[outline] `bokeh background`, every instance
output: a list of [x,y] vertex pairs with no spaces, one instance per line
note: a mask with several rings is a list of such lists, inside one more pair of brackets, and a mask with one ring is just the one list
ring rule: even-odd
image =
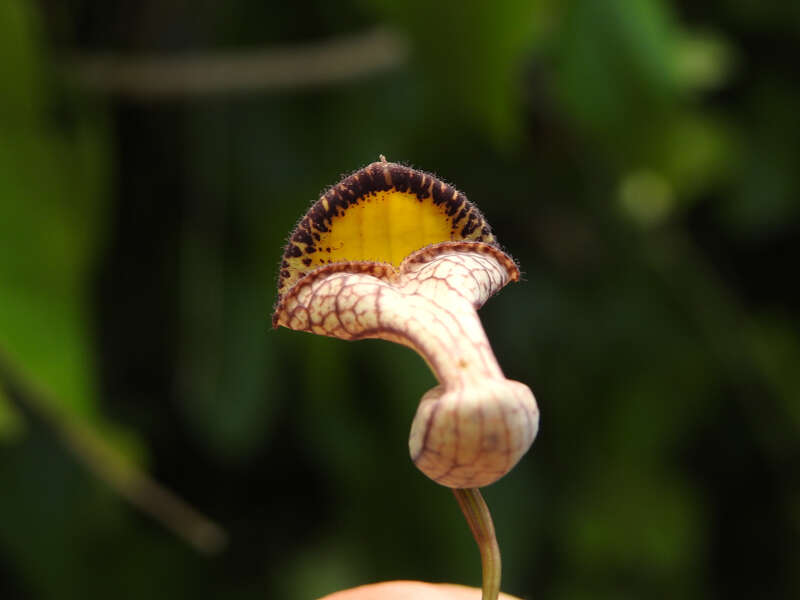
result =
[[419,397],[435,382],[422,361],[405,348],[378,341],[346,343],[269,327],[281,246],[298,218],[327,185],[382,155],[440,174],[477,203],[526,275],[483,308],[484,324],[507,376],[530,384],[542,408],[541,432],[531,452],[512,474],[486,490],[504,555],[504,590],[525,598],[800,598],[800,144],[800,3],[747,0],[497,0],[493,2],[350,0],[346,2],[6,0],[0,2],[0,537],[0,598],[313,598],[345,587],[391,578],[480,584],[479,556],[452,495],[417,472],[407,457],[407,434]]

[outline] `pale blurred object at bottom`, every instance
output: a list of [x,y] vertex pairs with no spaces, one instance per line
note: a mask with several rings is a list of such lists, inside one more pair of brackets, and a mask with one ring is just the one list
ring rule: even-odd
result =
[[[414,581],[390,581],[366,585],[334,593],[324,597],[319,600],[481,600],[481,589],[452,584],[436,584]],[[500,600],[521,600],[516,597],[501,593]]]

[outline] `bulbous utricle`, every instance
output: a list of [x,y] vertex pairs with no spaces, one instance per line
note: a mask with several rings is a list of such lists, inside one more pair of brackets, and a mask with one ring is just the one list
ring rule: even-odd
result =
[[438,483],[451,488],[473,488],[486,486],[496,481],[511,470],[531,446],[538,430],[539,413],[532,391],[522,383],[504,379],[487,379],[478,383],[450,388],[438,386],[428,391],[422,398],[411,428],[409,447],[412,460],[423,473]]

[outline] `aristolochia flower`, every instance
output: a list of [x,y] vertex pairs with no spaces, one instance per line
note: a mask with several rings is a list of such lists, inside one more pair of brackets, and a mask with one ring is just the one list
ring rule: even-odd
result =
[[378,338],[403,344],[417,351],[430,366],[440,384],[423,396],[411,428],[409,447],[413,462],[431,479],[451,488],[474,488],[489,485],[507,473],[531,446],[538,429],[538,408],[528,386],[505,378],[494,356],[476,312],[489,297],[520,276],[514,261],[500,250],[482,214],[461,193],[431,175],[382,160],[363,168],[328,190],[300,221],[285,249],[279,280],[279,296],[272,324],[347,340]]

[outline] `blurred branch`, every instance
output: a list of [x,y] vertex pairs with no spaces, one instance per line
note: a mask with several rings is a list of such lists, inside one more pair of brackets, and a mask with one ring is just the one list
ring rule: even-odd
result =
[[84,465],[89,471],[134,505],[172,531],[202,553],[212,554],[220,551],[228,541],[224,530],[136,466],[86,423],[55,408],[58,404],[35,389],[14,367],[5,352],[0,347],[0,388],[6,388],[7,398],[25,414],[41,422],[55,433],[78,461]]
[[379,27],[361,34],[331,39],[321,42],[248,51],[176,56],[128,57],[110,54],[74,55],[63,67],[67,80],[85,89],[142,98],[153,98],[243,91],[295,89],[339,83],[390,69],[404,63],[408,54],[407,41],[399,35]]

